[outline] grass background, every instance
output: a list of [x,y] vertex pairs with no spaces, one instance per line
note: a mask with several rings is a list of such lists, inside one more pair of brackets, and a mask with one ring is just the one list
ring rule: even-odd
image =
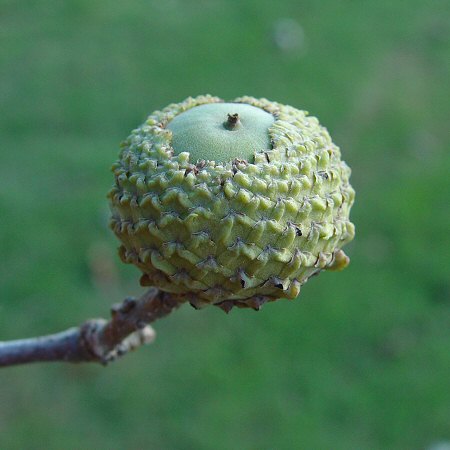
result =
[[154,345],[133,354],[107,368],[58,364],[11,368],[0,371],[0,448],[5,449],[413,449],[428,449],[450,444],[450,294],[449,261],[450,211],[449,102],[450,48],[448,43],[450,6],[447,1],[225,0],[182,0],[109,2],[103,0],[0,1],[0,339],[11,339],[58,331],[94,316],[106,316],[110,304],[140,291],[137,269],[120,264],[116,252],[117,243],[107,227],[108,211],[105,196],[113,181],[109,168],[118,155],[118,143],[152,111],[191,95],[210,93],[228,99],[245,94],[272,99],[311,111],[326,125],[353,171],[352,181],[358,196],[352,212],[358,235],[348,249],[353,264],[343,273],[325,273],[306,284],[298,301],[269,304],[258,313],[238,309],[227,316],[214,307],[198,312],[186,306],[157,325],[158,339]]

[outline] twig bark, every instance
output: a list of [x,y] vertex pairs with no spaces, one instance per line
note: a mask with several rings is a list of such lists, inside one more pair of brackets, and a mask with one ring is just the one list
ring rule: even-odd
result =
[[81,325],[56,334],[26,339],[0,342],[0,367],[37,362],[63,361],[76,363],[81,362],[97,362],[104,365],[122,355],[142,345],[152,342],[155,337],[155,332],[148,324],[167,315],[180,304],[172,296],[152,287],[140,299],[127,298],[121,303],[112,307],[111,312],[112,318],[108,321],[104,319],[91,319]]

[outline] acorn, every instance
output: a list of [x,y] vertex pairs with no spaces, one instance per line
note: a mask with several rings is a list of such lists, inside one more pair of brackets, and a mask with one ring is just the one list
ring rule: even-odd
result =
[[206,95],[188,99],[155,112],[122,143],[119,159],[113,166],[115,183],[109,195],[112,214],[110,226],[121,242],[119,253],[123,262],[135,264],[142,271],[141,286],[153,286],[170,293],[180,301],[189,301],[196,309],[213,303],[227,312],[234,306],[258,309],[266,302],[282,298],[293,299],[299,295],[300,287],[312,276],[326,269],[343,269],[350,261],[341,248],[354,238],[354,226],[348,219],[355,192],[349,183],[350,169],[341,159],[340,150],[332,141],[326,129],[305,111],[275,102],[246,96],[227,102],[217,97]]

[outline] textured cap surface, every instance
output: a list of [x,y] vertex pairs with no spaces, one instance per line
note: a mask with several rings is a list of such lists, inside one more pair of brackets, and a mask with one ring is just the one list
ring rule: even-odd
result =
[[354,227],[348,217],[355,193],[349,183],[350,168],[340,159],[340,152],[318,120],[295,108],[266,100],[247,97],[235,99],[234,103],[253,106],[269,114],[273,120],[268,130],[271,147],[256,151],[247,159],[233,157],[223,160],[193,158],[189,151],[174,150],[171,124],[186,111],[204,104],[224,104],[219,97],[199,96],[154,112],[143,125],[136,129],[123,144],[118,162],[114,164],[115,184],[109,195],[112,213],[111,226],[122,243],[120,254],[123,261],[135,264],[143,273],[141,284],[154,286],[177,295],[198,307],[213,303],[227,310],[234,305],[259,308],[262,303],[279,298],[295,298],[308,278],[326,268],[339,269],[349,263],[341,248],[354,237]]

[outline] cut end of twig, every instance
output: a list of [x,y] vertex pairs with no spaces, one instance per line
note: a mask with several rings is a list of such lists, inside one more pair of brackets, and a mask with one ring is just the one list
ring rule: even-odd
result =
[[112,350],[106,353],[98,355],[98,359],[101,364],[106,365],[109,363],[114,361],[120,357],[144,345],[150,344],[155,341],[156,335],[156,331],[150,326],[148,325],[143,328],[133,333],[128,336],[122,341]]

